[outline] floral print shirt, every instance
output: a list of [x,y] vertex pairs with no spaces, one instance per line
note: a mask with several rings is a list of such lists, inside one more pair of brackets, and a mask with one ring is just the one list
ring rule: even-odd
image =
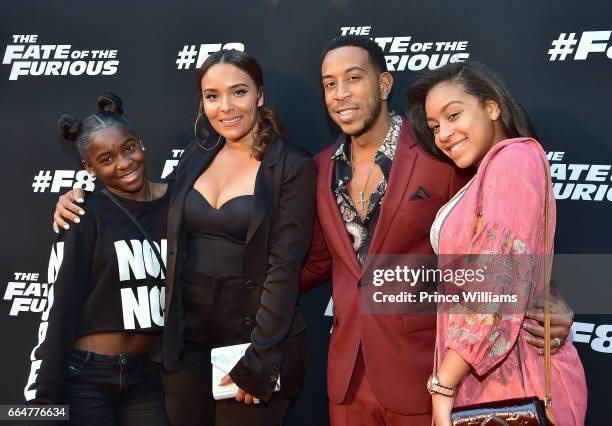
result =
[[366,214],[362,221],[349,193],[348,184],[352,178],[352,170],[350,158],[351,142],[344,133],[338,139],[337,146],[332,157],[335,162],[335,172],[332,187],[339,209],[352,243],[353,248],[359,261],[362,266],[366,258],[379,215],[381,203],[384,197],[386,190],[392,163],[396,150],[402,124],[402,117],[391,112],[391,125],[381,145],[375,153],[374,158],[375,163],[379,165],[383,173],[383,177],[370,197]]

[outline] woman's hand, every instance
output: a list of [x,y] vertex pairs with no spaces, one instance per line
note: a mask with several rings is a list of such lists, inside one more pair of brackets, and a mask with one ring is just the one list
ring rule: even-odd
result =
[[433,418],[435,426],[452,426],[451,416],[451,412],[454,405],[454,397],[449,397],[444,395],[436,394],[432,394]]
[[[436,374],[441,385],[450,388],[457,388],[462,380],[471,370],[471,366],[462,358],[460,354],[451,348],[449,348],[442,361]],[[433,393],[432,396],[433,416],[434,422],[436,426],[452,426],[451,413],[454,405],[455,397],[451,397],[444,395]]]
[[[260,400],[253,395],[239,388],[236,394],[235,398],[237,402],[242,402],[245,404],[253,404],[251,403],[259,404]],[[222,386],[228,385],[234,383],[229,375],[225,375],[221,380],[219,384]]]
[[58,234],[60,228],[69,229],[69,224],[64,219],[69,220],[75,223],[80,223],[79,215],[83,215],[85,213],[83,209],[74,202],[83,203],[84,201],[85,192],[81,189],[77,188],[67,192],[59,197],[53,217],[53,230]]

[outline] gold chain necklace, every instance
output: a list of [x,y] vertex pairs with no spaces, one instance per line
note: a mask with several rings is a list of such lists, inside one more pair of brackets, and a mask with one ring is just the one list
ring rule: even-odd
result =
[[[374,160],[369,170],[365,183],[361,191],[359,191],[359,198],[356,203],[360,203],[359,210],[363,212],[365,208],[365,204],[369,202],[365,197],[365,191],[370,178],[376,163]],[[353,160],[353,148],[351,143],[351,154],[350,158],[351,164],[351,168],[354,178],[355,170]]]

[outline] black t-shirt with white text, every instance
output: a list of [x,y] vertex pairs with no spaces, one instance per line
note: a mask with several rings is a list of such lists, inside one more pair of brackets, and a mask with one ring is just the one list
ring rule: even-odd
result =
[[[160,333],[164,322],[164,288],[165,278],[154,250],[130,218],[103,193],[97,192],[87,196],[84,208],[85,212],[79,224],[72,224],[70,229],[61,233],[52,247],[48,269],[48,282],[50,286],[47,305],[43,312],[38,332],[38,342],[31,355],[31,368],[27,384],[24,390],[26,400],[30,403],[42,404],[59,403],[65,367],[75,339],[89,334],[107,332]],[[136,218],[147,232],[165,263],[167,249],[166,236],[167,215],[171,189],[169,185],[164,196],[149,202],[129,200],[117,197],[120,201]]]

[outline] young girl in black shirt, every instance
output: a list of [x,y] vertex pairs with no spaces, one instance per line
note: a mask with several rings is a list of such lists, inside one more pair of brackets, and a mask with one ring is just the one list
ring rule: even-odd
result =
[[150,236],[149,241],[124,211],[102,192],[93,193],[85,199],[88,212],[79,225],[61,233],[52,248],[47,280],[51,285],[46,308],[38,331],[38,342],[32,353],[30,374],[24,391],[27,402],[34,404],[69,404],[71,423],[93,425],[132,424],[167,425],[160,368],[151,361],[151,350],[164,325],[164,269],[157,257],[166,258],[166,223],[170,191],[165,184],[153,183],[146,179],[145,148],[123,115],[121,101],[116,95],[108,93],[98,99],[99,112],[81,120],[64,115],[58,122],[64,138],[76,142],[85,169],[104,184],[107,190],[135,217]]

